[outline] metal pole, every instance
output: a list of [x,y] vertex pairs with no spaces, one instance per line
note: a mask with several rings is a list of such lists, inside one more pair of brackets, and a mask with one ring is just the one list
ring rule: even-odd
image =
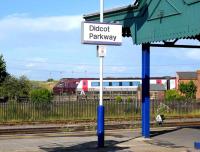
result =
[[142,136],[146,137],[144,138],[149,138],[150,136],[150,92],[149,94],[150,88],[150,44],[142,44]]
[[99,105],[102,106],[103,106],[103,57],[100,57],[100,98]]
[[100,22],[103,22],[103,18],[104,6],[104,0],[100,0]]
[[[98,143],[98,147],[104,147],[104,114],[103,97],[103,56],[100,56],[100,98],[99,105],[97,109],[97,127]],[[104,0],[100,0],[100,22],[103,22],[103,18],[104,4]]]
[[[99,105],[102,106],[103,106],[103,56],[100,56],[100,100]],[[100,22],[102,23],[103,22],[103,18],[104,4],[104,0],[100,0]]]

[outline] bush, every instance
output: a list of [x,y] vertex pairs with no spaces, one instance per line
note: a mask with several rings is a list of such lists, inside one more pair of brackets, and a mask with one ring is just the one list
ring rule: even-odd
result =
[[167,104],[161,103],[158,105],[158,107],[156,111],[157,116],[159,113],[159,115],[163,115],[170,112],[170,110],[169,106],[165,105]]
[[183,83],[183,82],[179,84],[179,89],[181,93],[185,95],[186,99],[195,99],[196,97],[197,87],[194,83],[193,81],[189,81],[188,83]]
[[117,102],[122,102],[122,100],[121,96],[116,96],[115,99]]
[[176,101],[185,100],[183,95],[182,97],[177,90],[167,90],[165,93],[165,101]]
[[41,88],[43,89],[36,89],[31,91],[31,101],[34,103],[50,103],[53,97],[51,92],[47,89]]
[[132,102],[133,101],[131,97],[128,97],[127,100],[127,102]]

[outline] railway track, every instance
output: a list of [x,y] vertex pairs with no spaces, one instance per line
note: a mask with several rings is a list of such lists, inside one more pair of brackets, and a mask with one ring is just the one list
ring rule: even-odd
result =
[[[81,124],[83,123],[72,125],[67,125],[59,124],[52,126],[48,125],[36,126],[38,125],[22,126],[16,126],[18,127],[13,126],[1,127],[0,130],[0,135],[19,134],[34,134],[47,133],[66,132],[86,131],[94,131],[96,128],[96,123],[94,122],[87,124],[88,123]],[[128,122],[117,122],[119,123],[113,122],[106,122],[105,127],[106,130],[123,129],[139,128],[141,125],[142,124],[138,121],[137,123],[131,123],[130,121]],[[198,121],[185,121],[187,122],[182,121],[164,122],[165,123],[161,126],[164,127],[200,127],[200,120]],[[157,127],[158,126],[155,122],[151,122],[151,126],[153,127]]]

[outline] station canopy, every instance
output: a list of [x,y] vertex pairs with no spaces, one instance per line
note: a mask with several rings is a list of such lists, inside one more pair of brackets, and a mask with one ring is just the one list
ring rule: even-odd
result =
[[[200,0],[137,0],[134,4],[105,11],[104,14],[104,22],[111,23],[118,23],[122,24],[123,28],[123,37],[128,36],[127,37],[131,36],[134,44],[140,44],[157,42],[164,41],[180,39],[196,39],[200,41]],[[84,19],[87,21],[94,21],[98,22],[100,17],[99,13],[91,13],[93,14],[84,15]]]

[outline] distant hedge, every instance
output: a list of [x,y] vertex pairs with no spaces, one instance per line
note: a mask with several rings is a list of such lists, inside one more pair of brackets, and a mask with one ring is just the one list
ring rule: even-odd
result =
[[31,101],[35,103],[50,103],[52,101],[53,97],[52,92],[51,93],[48,89],[42,88],[40,89],[35,89],[31,91]]

